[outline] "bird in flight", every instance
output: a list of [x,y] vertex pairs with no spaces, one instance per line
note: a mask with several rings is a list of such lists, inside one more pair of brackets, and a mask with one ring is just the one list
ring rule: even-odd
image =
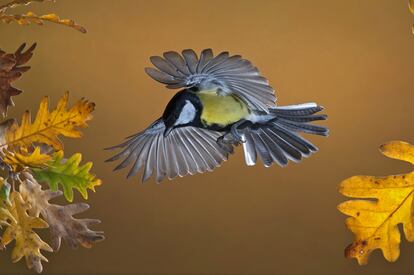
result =
[[211,49],[204,49],[198,57],[194,50],[187,49],[182,51],[182,55],[174,51],[164,52],[163,57],[154,56],[149,59],[156,68],[145,68],[146,73],[155,80],[164,84],[170,89],[182,89],[175,94],[167,105],[161,117],[144,130],[127,138],[125,142],[107,149],[121,149],[121,151],[106,161],[124,160],[114,169],[118,170],[132,165],[127,177],[135,176],[142,167],[142,182],[146,181],[153,175],[158,183],[167,176],[170,180],[177,176],[184,176],[211,171],[227,159],[237,145],[242,145],[246,164],[250,166],[256,165],[258,155],[267,168],[275,163],[285,167],[289,160],[297,162],[318,150],[316,146],[299,135],[303,133],[328,136],[328,128],[312,124],[310,122],[327,119],[325,114],[316,114],[324,108],[313,103],[285,106],[276,106],[276,97],[273,89],[252,63],[238,55],[230,55],[226,51],[214,56]]

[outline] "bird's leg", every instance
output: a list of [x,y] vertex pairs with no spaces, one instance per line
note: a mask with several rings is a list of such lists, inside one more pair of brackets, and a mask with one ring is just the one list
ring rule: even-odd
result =
[[231,144],[233,145],[239,143],[243,143],[247,141],[242,137],[244,136],[239,133],[240,128],[243,127],[243,129],[246,125],[245,124],[251,122],[247,120],[240,120],[232,125],[230,129],[230,132],[228,132],[217,138],[217,143],[222,144]]
[[248,121],[243,119],[237,122],[232,125],[230,131],[233,137],[233,140],[237,143],[245,143],[246,141],[243,137],[243,136],[239,134],[239,128]]

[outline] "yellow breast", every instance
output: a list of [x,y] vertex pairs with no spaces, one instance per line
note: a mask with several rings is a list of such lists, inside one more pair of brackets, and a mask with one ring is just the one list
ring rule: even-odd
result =
[[223,127],[236,122],[244,118],[249,114],[249,110],[247,107],[247,105],[233,95],[217,95],[216,91],[213,90],[203,91],[195,93],[199,98],[203,106],[203,110],[201,115],[201,119],[204,124],[208,126],[213,124],[217,124]]

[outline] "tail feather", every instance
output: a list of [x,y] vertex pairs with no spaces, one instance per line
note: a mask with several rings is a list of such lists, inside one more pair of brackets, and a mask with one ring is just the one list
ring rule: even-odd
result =
[[307,156],[314,152],[318,151],[318,148],[310,142],[305,139],[291,130],[281,125],[275,123],[275,124],[269,126],[273,126],[272,129],[274,129],[281,138],[296,148],[305,156]]
[[322,120],[326,120],[328,116],[321,114],[314,114],[324,109],[313,103],[282,107],[277,107],[270,110],[272,116],[265,121],[257,122],[250,122],[240,131],[245,142],[243,143],[246,165],[255,165],[258,155],[265,166],[271,166],[273,162],[285,167],[289,160],[298,162],[304,157],[308,157],[313,153],[318,151],[317,147],[307,140],[299,135],[299,133],[304,133],[325,136],[327,136],[329,131],[326,127],[311,124],[310,122]]
[[273,160],[272,155],[271,157],[271,152],[266,145],[267,144],[263,141],[262,136],[261,134],[251,134],[252,138],[255,144],[255,147],[258,154],[262,160],[262,161],[266,167],[270,166],[272,164]]
[[270,128],[266,130],[269,132],[270,136],[275,143],[280,147],[282,151],[286,153],[286,157],[295,162],[299,162],[302,158],[302,154],[304,154],[298,149],[285,140],[276,133],[270,129]]
[[328,130],[326,127],[315,125],[308,124],[300,122],[290,121],[286,119],[279,119],[274,123],[277,123],[285,126],[293,131],[300,132],[317,135],[326,136],[328,135]]
[[[281,166],[286,166],[288,162],[288,157],[283,153],[283,149],[281,147],[277,142],[277,140],[273,139],[272,138],[269,132],[267,130],[269,129],[261,129],[261,132],[259,136],[261,137],[274,162],[278,163]],[[273,163],[271,162],[265,164],[265,166],[269,166]]]
[[298,116],[290,115],[286,115],[280,114],[277,116],[281,119],[285,119],[290,121],[301,122],[308,122],[321,120],[325,120],[327,119],[327,115],[296,115]]
[[324,109],[322,106],[318,106],[317,104],[313,103],[307,103],[303,104],[295,105],[276,107],[272,108],[269,111],[274,114],[281,116],[308,116],[321,111]]

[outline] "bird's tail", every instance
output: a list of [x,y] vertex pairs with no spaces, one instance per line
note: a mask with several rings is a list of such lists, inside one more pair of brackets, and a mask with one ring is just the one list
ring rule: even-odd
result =
[[270,109],[270,115],[266,115],[266,120],[254,123],[250,121],[242,127],[239,131],[243,141],[243,146],[246,164],[255,166],[258,154],[266,167],[272,165],[273,162],[277,163],[282,166],[286,166],[289,160],[297,162],[315,152],[318,151],[317,147],[299,135],[299,133],[303,133],[326,136],[328,135],[328,129],[325,127],[311,124],[311,122],[321,120],[326,120],[327,116],[323,114],[316,114],[324,108],[313,103],[306,103],[306,104],[278,107]]

